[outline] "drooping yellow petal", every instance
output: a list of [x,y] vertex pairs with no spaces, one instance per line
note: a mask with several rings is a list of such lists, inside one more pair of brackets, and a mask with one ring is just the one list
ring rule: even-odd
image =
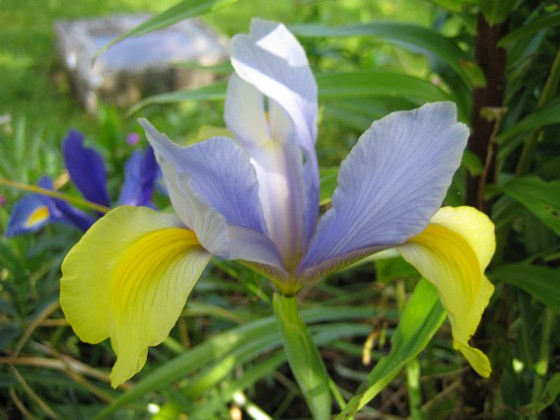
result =
[[423,276],[436,286],[442,303],[448,314],[452,328],[454,348],[459,350],[481,376],[488,377],[491,371],[490,363],[487,357],[479,350],[470,346],[469,341],[480,322],[481,316],[488,303],[494,288],[485,275],[484,271],[491,259],[495,249],[495,241],[494,226],[486,215],[471,207],[462,207],[456,208],[444,207],[433,217],[429,226],[420,234],[410,239],[409,242],[399,247],[402,257],[416,267]]
[[148,347],[161,343],[168,335],[179,316],[188,296],[211,257],[200,245],[194,233],[182,227],[180,221],[173,215],[161,213],[144,207],[120,207],[111,211],[93,225],[67,255],[62,265],[61,294],[61,305],[67,319],[81,340],[93,344],[98,343],[109,337],[117,358],[111,374],[111,380],[114,387],[124,382],[140,370],[146,362]]

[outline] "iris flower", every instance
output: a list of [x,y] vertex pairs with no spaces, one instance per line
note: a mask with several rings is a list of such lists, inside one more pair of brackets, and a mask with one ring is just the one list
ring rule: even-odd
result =
[[[47,224],[55,222],[67,223],[85,231],[99,218],[101,214],[90,215],[72,206],[65,200],[39,194],[33,194],[24,197],[15,205],[8,223],[6,233],[8,237],[37,231]],[[105,208],[111,205],[106,185],[106,171],[104,161],[100,154],[93,149],[85,147],[83,134],[76,130],[70,130],[63,142],[63,155],[66,168],[73,183],[87,201]],[[147,206],[151,205],[152,194],[158,171],[157,163],[152,150],[150,146],[146,151],[136,150],[126,163],[125,174],[125,181],[117,205]],[[54,190],[52,179],[43,176],[38,182],[39,186],[45,190]]]
[[470,207],[440,208],[455,171],[459,165],[469,132],[466,126],[458,122],[453,103],[430,103],[415,110],[393,113],[368,127],[340,167],[331,209],[319,215],[319,174],[315,148],[318,114],[317,87],[303,48],[284,25],[257,19],[252,22],[250,33],[236,36],[231,41],[231,61],[235,71],[228,85],[224,120],[235,138],[215,137],[188,147],[180,147],[158,131],[146,120],[140,120],[162,169],[175,214],[168,214],[141,207],[118,207],[100,219],[68,254],[62,266],[61,305],[69,322],[81,340],[96,344],[109,337],[117,358],[111,373],[113,387],[124,382],[143,368],[149,347],[162,343],[177,320],[194,285],[212,257],[239,261],[270,279],[282,295],[292,296],[306,285],[378,251],[394,247],[436,287],[452,324],[453,346],[463,354],[478,373],[487,378],[491,367],[484,353],[468,345],[494,288],[483,273],[494,252],[494,229],[487,216]]

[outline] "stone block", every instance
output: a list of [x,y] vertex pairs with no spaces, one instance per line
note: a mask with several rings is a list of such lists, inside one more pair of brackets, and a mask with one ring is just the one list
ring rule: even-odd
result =
[[201,68],[205,66],[212,66],[226,61],[228,57],[227,42],[199,19],[190,19],[164,29],[138,37],[128,38],[118,43],[102,54],[92,63],[93,58],[97,51],[113,39],[150,18],[150,14],[115,16],[84,20],[60,21],[55,24],[58,53],[62,60],[80,101],[88,112],[95,113],[99,100],[115,104],[127,108],[146,96],[179,89],[194,88],[210,83],[215,79],[215,73]]

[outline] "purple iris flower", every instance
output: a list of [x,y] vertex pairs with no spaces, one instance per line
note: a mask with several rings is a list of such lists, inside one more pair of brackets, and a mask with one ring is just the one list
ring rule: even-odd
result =
[[418,109],[389,115],[368,127],[340,166],[331,208],[322,215],[319,210],[319,173],[315,147],[318,118],[317,87],[303,48],[286,27],[278,23],[254,19],[249,34],[234,36],[231,45],[231,61],[235,71],[228,85],[224,119],[234,137],[214,137],[185,148],[173,143],[146,120],[140,120],[159,162],[175,214],[154,211],[144,207],[118,207],[101,218],[69,252],[62,266],[61,306],[70,324],[82,340],[94,344],[109,338],[118,357],[111,375],[113,387],[125,381],[141,369],[147,358],[148,348],[164,341],[183,309],[187,298],[212,256],[238,261],[267,276],[282,295],[291,297],[306,285],[378,251],[394,248],[436,287],[452,324],[453,344],[482,376],[487,377],[491,370],[488,358],[469,343],[494,288],[483,273],[495,249],[494,226],[487,216],[471,207],[440,207],[459,163],[470,131],[457,120],[455,105],[448,102],[427,104]]
[[[60,222],[69,224],[85,231],[103,214],[97,213],[91,215],[78,209],[61,199],[39,194],[33,194],[24,197],[15,205],[7,226],[6,236],[9,237],[37,231],[48,223]],[[85,147],[83,134],[73,128],[67,135],[63,143],[63,150],[64,162],[73,183],[87,201],[106,207],[112,206],[106,186],[107,178],[105,164],[101,155],[93,149]],[[125,181],[117,205],[151,206],[152,194],[159,171],[152,149],[149,145],[145,152],[137,149],[126,163],[125,174]],[[54,190],[52,180],[48,177],[42,177],[37,184],[42,188],[48,190]]]

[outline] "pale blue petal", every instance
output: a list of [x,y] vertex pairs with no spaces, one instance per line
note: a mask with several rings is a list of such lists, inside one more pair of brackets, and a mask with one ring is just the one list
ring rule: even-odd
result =
[[[271,236],[283,251],[284,255],[290,258],[288,248],[295,255],[305,250],[316,226],[318,208],[319,182],[317,160],[314,148],[317,131],[317,87],[303,48],[296,39],[283,25],[254,18],[249,35],[237,35],[232,41],[232,62],[237,74],[231,81],[226,106],[226,119],[228,126],[245,148],[254,147],[249,151],[254,160],[261,189],[261,199]],[[289,181],[285,184],[290,186],[290,201],[277,197],[270,200],[273,191],[283,190],[275,186],[274,173],[279,173]],[[269,139],[283,143],[283,150],[277,150],[275,159],[269,158],[271,145],[265,141]],[[270,179],[264,179],[266,174],[258,168],[269,168]],[[270,161],[280,162],[279,168],[271,168]],[[252,85],[252,89],[239,82],[239,78]],[[273,213],[280,213],[284,218],[273,217]],[[295,231],[298,235],[287,235]],[[285,232],[281,236],[275,232]],[[266,110],[269,116],[263,115]],[[302,159],[300,149],[304,155]]]
[[224,117],[228,128],[234,135],[237,142],[250,153],[255,148],[262,147],[263,143],[271,140],[271,137],[267,120],[264,95],[252,85],[245,81],[235,74],[233,74],[229,82],[226,96]]
[[[235,136],[235,140],[249,155],[257,176],[259,198],[269,237],[278,247],[285,261],[294,260],[304,253],[311,236],[305,228],[306,222],[316,224],[317,211],[312,220],[307,220],[304,216],[307,201],[302,150],[294,135],[292,124],[284,111],[270,100],[269,104],[275,123],[274,128],[275,132],[271,132],[264,108],[264,96],[252,85],[234,75],[229,83],[225,115],[228,126]],[[282,114],[285,126],[281,128]]]
[[195,232],[202,245],[211,253],[230,259],[240,259],[278,266],[282,265],[276,248],[268,238],[264,219],[258,198],[258,186],[254,169],[246,152],[232,140],[227,138],[215,138],[184,148],[172,143],[165,135],[160,133],[146,120],[140,120],[162,169],[172,204],[178,215],[187,226]]
[[252,19],[251,32],[247,35],[236,35],[232,40],[231,46],[232,62],[234,69],[240,77],[256,87],[260,92],[276,101],[288,114],[292,120],[299,137],[300,144],[308,151],[313,151],[317,130],[317,86],[306,57],[305,52],[297,40],[287,29],[284,25],[259,19]]
[[441,205],[454,173],[458,168],[469,133],[466,126],[456,121],[456,107],[451,103],[434,103],[412,111],[396,112],[374,123],[363,135],[341,166],[338,178],[338,186],[332,198],[333,207],[321,218],[316,234],[300,267],[301,272],[325,264],[335,266],[354,259],[362,254],[400,244],[423,230]]

